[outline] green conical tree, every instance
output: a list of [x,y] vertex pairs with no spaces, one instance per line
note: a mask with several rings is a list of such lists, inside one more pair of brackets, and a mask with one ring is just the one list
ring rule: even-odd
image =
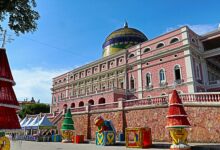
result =
[[72,110],[68,109],[66,114],[65,114],[61,129],[62,131],[69,130],[75,130],[74,125],[74,121],[73,123],[71,111]]

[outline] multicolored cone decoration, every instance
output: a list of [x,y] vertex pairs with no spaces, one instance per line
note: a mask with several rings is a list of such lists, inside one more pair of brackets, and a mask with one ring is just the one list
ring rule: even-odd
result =
[[71,111],[72,110],[68,109],[66,115],[65,113],[64,118],[61,129],[63,139],[62,142],[66,143],[71,142],[72,138],[72,135],[73,137],[75,133],[74,130],[75,130],[74,125],[74,121],[73,123]]
[[7,130],[20,129],[20,126],[17,115],[16,114],[16,109],[20,109],[19,104],[16,98],[16,96],[12,87],[13,86],[15,85],[8,61],[6,53],[6,51],[4,48],[0,48],[0,149],[10,149],[10,141],[4,135],[4,131]]
[[190,124],[187,118],[187,115],[184,109],[183,104],[181,100],[178,95],[177,91],[175,90],[173,90],[171,99],[170,99],[169,103],[169,107],[167,117],[167,123],[166,128],[169,128],[170,135],[173,141],[171,146],[170,149],[171,150],[189,150],[191,149],[189,145],[187,145],[187,137],[188,133],[186,129],[184,128],[189,128],[190,126]]

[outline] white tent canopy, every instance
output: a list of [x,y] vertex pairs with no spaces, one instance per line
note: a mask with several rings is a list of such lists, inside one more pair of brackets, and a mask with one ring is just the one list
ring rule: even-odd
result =
[[25,123],[20,127],[23,129],[25,129],[28,125],[29,127],[29,125],[33,120],[33,118],[31,117],[25,122],[27,123]]
[[24,119],[20,121],[20,126],[22,127],[28,120],[28,118],[26,116]]
[[49,120],[45,114],[45,116],[41,118],[40,115],[38,115],[33,119],[31,116],[28,120],[26,117],[22,120],[20,124],[21,124],[22,129],[54,129],[57,127],[53,125]]
[[37,115],[33,120],[31,123],[26,126],[26,129],[31,129],[38,126],[36,125],[39,123],[40,117]]

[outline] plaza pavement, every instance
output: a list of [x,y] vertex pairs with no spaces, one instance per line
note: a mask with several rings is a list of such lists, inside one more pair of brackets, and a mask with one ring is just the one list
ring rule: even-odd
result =
[[[78,144],[66,143],[48,142],[39,142],[21,141],[12,141],[11,144],[11,150],[141,150],[139,149],[129,148],[129,149],[124,146],[97,146],[94,144]],[[192,150],[220,150],[220,144],[218,143],[189,143],[191,144],[188,144],[192,146]],[[154,143],[154,148],[150,148],[147,150],[169,150],[169,143]]]

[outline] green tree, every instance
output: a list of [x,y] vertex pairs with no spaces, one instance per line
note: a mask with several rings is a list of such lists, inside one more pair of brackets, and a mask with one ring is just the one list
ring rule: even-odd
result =
[[19,116],[22,118],[24,118],[27,114],[32,115],[42,113],[49,113],[50,111],[50,106],[46,104],[41,104],[38,103],[34,104],[29,104],[22,106],[22,110],[19,112]]
[[[8,21],[8,25],[11,30],[13,30],[18,36],[21,32],[23,34],[27,32],[34,32],[37,28],[37,22],[36,22],[39,18],[40,17],[38,12],[33,9],[36,7],[36,3],[35,0],[0,0],[0,22],[7,21]],[[2,24],[0,24],[0,29],[3,29]]]
[[71,110],[69,109],[68,108],[66,115],[65,113],[64,118],[61,129],[62,131],[69,130],[75,130],[74,126],[74,122],[72,118]]

